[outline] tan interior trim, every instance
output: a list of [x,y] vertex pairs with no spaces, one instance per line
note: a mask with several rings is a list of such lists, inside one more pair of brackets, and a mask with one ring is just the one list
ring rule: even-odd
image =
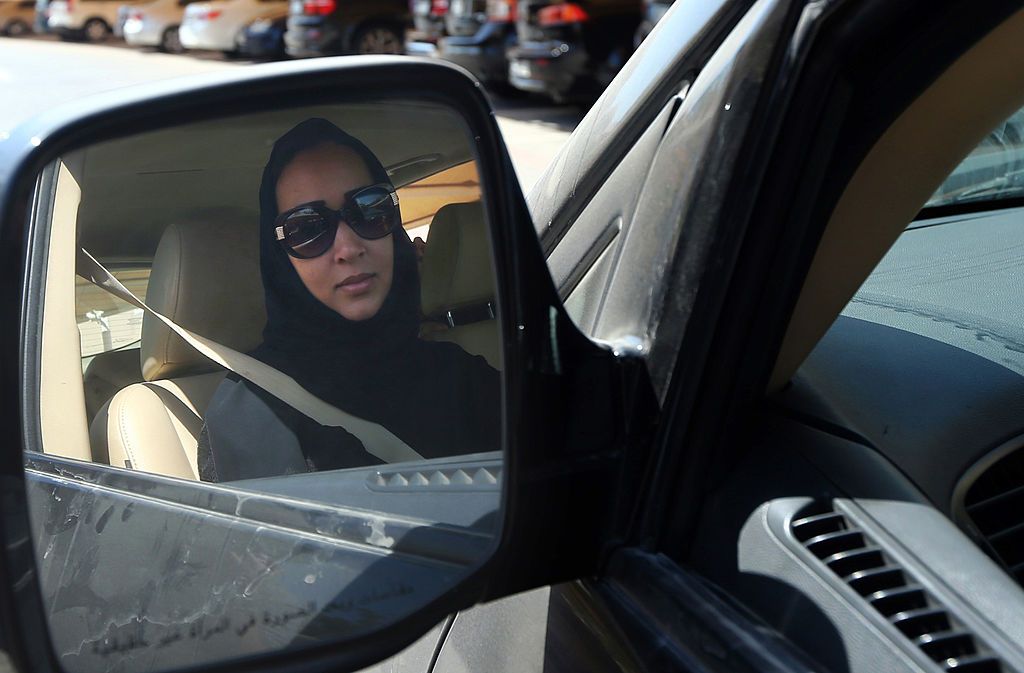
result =
[[910,105],[876,143],[853,176],[833,212],[814,257],[774,367],[768,392],[776,391],[786,384],[877,264],[945,178],[990,131],[1024,104],[1024,36],[1024,9],[1011,17],[971,48]]
[[59,162],[53,209],[50,224],[50,243],[47,259],[41,342],[40,397],[39,401],[42,448],[45,453],[88,461],[92,458],[89,440],[82,371],[80,335],[76,322],[75,289],[76,226],[81,193],[79,185],[63,162]]

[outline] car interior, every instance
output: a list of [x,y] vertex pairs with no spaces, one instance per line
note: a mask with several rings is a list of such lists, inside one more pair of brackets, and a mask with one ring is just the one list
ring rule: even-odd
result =
[[[696,521],[677,552],[696,570],[832,671],[964,670],[989,672],[1018,670],[1024,634],[1024,384],[1022,359],[1024,308],[1019,289],[1021,200],[978,200],[953,208],[931,207],[931,200],[966,157],[992,157],[990,135],[1004,129],[1024,105],[1024,76],[1004,66],[1023,57],[1024,14],[1019,12],[967,51],[913,100],[884,132],[850,176],[828,218],[777,355],[766,395],[734,453],[713,471],[689,482],[705,490]],[[548,258],[568,310],[582,330],[593,334],[600,318],[616,325],[616,315],[601,315],[616,271],[651,262],[629,256],[630,208],[609,237],[609,196],[621,204],[640,194],[641,184],[628,174],[653,164],[664,129],[653,122],[597,193]],[[999,172],[996,184],[1013,182]]]
[[[124,138],[69,153],[51,170],[55,173],[42,333],[40,396],[42,445],[47,453],[186,479],[198,479],[196,448],[204,409],[226,372],[183,341],[164,324],[76,274],[76,248],[84,248],[153,309],[187,329],[237,351],[248,352],[259,344],[265,319],[257,240],[259,179],[274,140],[303,118],[325,117],[364,141],[381,159],[398,191],[406,231],[427,241],[421,271],[422,339],[451,341],[500,369],[501,363],[487,226],[472,149],[460,118],[437,105],[364,103],[245,115]],[[415,128],[417,133],[395,134],[393,128]]]
[[1022,305],[1019,291],[1020,201],[980,200],[952,209],[925,207],[947,178],[977,146],[982,157],[993,149],[984,142],[1024,106],[1024,75],[1000,65],[1023,56],[1024,13],[1017,13],[961,56],[906,108],[879,138],[850,178],[826,225],[775,362],[764,413],[751,434],[753,445],[722,485],[713,490],[692,552],[694,564],[833,670],[904,670],[910,662],[924,670],[1004,671],[1020,664],[1024,630],[1024,382],[1020,358]]

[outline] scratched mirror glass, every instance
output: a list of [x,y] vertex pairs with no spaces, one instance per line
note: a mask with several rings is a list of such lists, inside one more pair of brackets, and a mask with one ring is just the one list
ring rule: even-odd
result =
[[216,119],[120,138],[68,153],[51,162],[37,180],[25,338],[27,408],[26,467],[37,565],[56,655],[66,671],[143,671],[173,669],[275,650],[344,641],[406,616],[452,587],[487,557],[497,535],[502,479],[501,347],[489,228],[474,143],[461,116],[433,102],[366,100]]

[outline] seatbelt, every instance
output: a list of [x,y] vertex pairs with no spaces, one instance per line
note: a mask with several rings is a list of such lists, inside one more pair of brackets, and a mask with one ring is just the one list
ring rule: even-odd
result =
[[84,248],[80,248],[76,262],[76,273],[113,295],[155,317],[204,356],[224,368],[242,377],[268,392],[321,425],[342,428],[357,438],[369,453],[388,463],[416,460],[421,460],[422,456],[381,425],[356,417],[321,400],[302,387],[291,377],[252,357],[189,331],[148,306],[121,283]]

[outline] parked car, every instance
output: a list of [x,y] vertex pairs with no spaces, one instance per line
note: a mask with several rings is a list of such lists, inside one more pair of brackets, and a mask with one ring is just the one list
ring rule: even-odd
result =
[[674,0],[644,0],[643,5],[643,19],[637,31],[634,41],[634,48],[638,46],[642,42],[669,9]]
[[641,20],[642,6],[640,0],[582,0],[578,2],[552,2],[548,0],[519,0],[516,21],[518,45],[508,50],[509,80],[512,86],[525,91],[545,94],[557,102],[577,101],[587,103],[596,99],[623,65],[633,50],[633,39]]
[[12,37],[17,37],[31,33],[35,15],[35,0],[0,0],[0,35]]
[[48,6],[47,23],[49,30],[56,33],[64,40],[85,40],[91,42],[99,42],[107,39],[112,35],[113,27],[117,22],[119,9],[124,4],[124,0],[52,0]]
[[286,8],[257,18],[242,31],[238,47],[239,54],[259,59],[278,59],[286,57],[284,46],[284,33],[286,29],[288,13]]
[[122,30],[126,43],[133,46],[156,47],[168,53],[181,53],[183,49],[178,32],[187,6],[196,0],[153,0],[141,4],[126,6],[127,16]]
[[232,56],[238,52],[240,40],[245,29],[250,23],[270,12],[287,11],[287,0],[214,0],[210,2],[195,2],[187,6],[178,33],[181,44],[185,49],[219,51]]
[[[1024,308],[1019,285],[1024,235],[1017,117],[1024,95],[1018,63],[1024,54],[1024,17],[1018,3],[947,0],[725,1],[677,2],[617,76],[524,201],[492,109],[476,83],[442,63],[411,59],[329,59],[232,70],[77,103],[17,127],[0,146],[3,228],[10,264],[0,265],[0,292],[17,319],[1,322],[0,383],[15,414],[7,414],[0,606],[10,666],[18,671],[280,670],[553,672],[1010,673],[1024,670]],[[473,309],[504,362],[502,452],[478,458],[424,459],[217,484],[199,483],[192,460],[206,408],[200,393],[236,369],[253,376],[244,357],[203,360],[149,312],[155,347],[123,359],[99,309],[120,306],[126,333],[135,312],[110,298],[79,313],[78,294],[101,297],[117,285],[98,272],[97,258],[175,314],[259,340],[260,308],[238,309],[260,293],[240,279],[259,277],[256,188],[272,142],[297,111],[331,115],[367,139],[391,181],[412,186],[473,162],[482,205],[452,209],[455,235],[438,251],[436,209],[424,256],[472,250],[473,268],[441,279],[495,295]],[[103,347],[110,341],[107,375],[131,364],[139,380],[103,379],[121,403],[90,434],[86,378],[81,372],[82,336]],[[276,240],[297,212],[315,235],[351,241],[334,207],[355,218],[366,212],[350,193],[287,215]],[[390,215],[403,199],[376,192]],[[455,124],[438,124],[438,110],[454,113]],[[288,254],[264,237],[264,254]],[[498,508],[478,517],[487,496]]]
[[402,54],[405,48],[405,33],[411,20],[407,0],[291,0],[288,27],[285,36],[286,52],[292,57],[310,57],[343,54]]
[[[452,34],[439,40],[439,56],[465,68],[481,81],[503,93],[508,93],[508,64],[506,53],[516,45],[516,0],[488,0],[485,13],[480,21],[480,13],[474,13],[471,20],[463,18],[458,23],[461,34]],[[473,7],[468,2],[462,7]],[[470,28],[475,25],[476,29],[470,33]]]
[[409,55],[426,56],[437,56],[437,42],[444,33],[444,19],[449,9],[449,0],[410,0],[409,8],[412,19],[412,28],[406,31],[405,40],[405,53]]

